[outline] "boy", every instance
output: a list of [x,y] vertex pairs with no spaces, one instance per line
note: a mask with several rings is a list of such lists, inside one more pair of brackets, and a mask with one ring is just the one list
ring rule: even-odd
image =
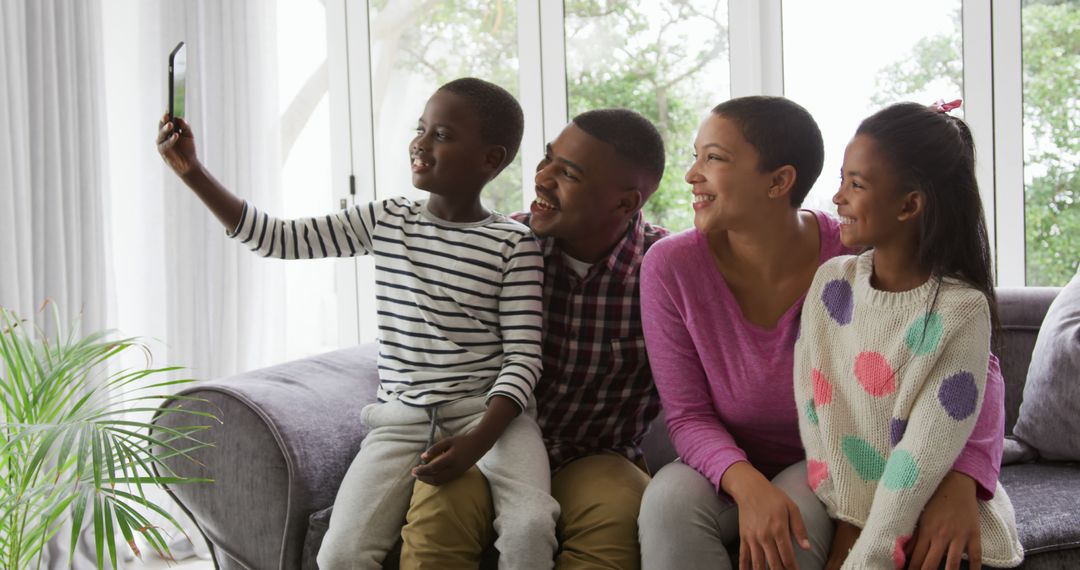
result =
[[[639,445],[660,408],[645,350],[639,306],[639,273],[642,255],[668,232],[645,221],[640,209],[659,185],[665,166],[664,143],[658,131],[645,117],[627,109],[601,109],[578,114],[549,145],[535,175],[537,197],[529,213],[515,214],[539,236],[545,260],[543,378],[537,390],[538,416],[553,469],[552,492],[562,508],[557,530],[561,542],[555,565],[560,568],[596,567],[630,569],[639,567],[637,518],[640,501],[649,479]],[[483,478],[474,470],[450,485],[437,488],[417,483],[403,536],[402,568],[442,568],[475,567],[491,537],[491,508]]]
[[292,259],[373,254],[376,262],[376,296],[380,334],[378,403],[363,408],[360,419],[371,429],[342,483],[318,560],[321,568],[378,568],[396,540],[409,503],[414,475],[437,484],[454,480],[475,463],[492,484],[499,548],[510,567],[545,568],[552,566],[558,505],[550,495],[549,465],[534,416],[532,394],[540,375],[542,257],[527,227],[482,208],[479,193],[514,158],[522,138],[523,114],[516,100],[499,86],[468,77],[441,86],[428,101],[409,149],[413,185],[432,194],[428,200],[415,203],[399,197],[316,218],[277,221],[224,189],[197,161],[191,129],[178,119],[179,135],[165,119],[158,136],[159,153],[237,238],[262,256]]

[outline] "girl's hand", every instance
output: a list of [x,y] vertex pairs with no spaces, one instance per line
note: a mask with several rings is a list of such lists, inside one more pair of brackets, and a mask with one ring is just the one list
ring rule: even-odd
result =
[[959,472],[950,471],[942,481],[921,514],[912,539],[908,542],[909,568],[913,570],[926,569],[939,569],[944,558],[948,570],[958,569],[964,552],[968,554],[970,570],[981,569],[981,541],[978,504],[975,480]]
[[439,441],[420,456],[425,463],[414,468],[411,473],[419,480],[428,484],[438,486],[456,479],[476,463],[492,447],[484,439],[473,432],[467,434],[448,438]]
[[182,177],[192,171],[198,164],[193,135],[189,126],[183,119],[174,119],[182,132],[177,133],[167,113],[159,123],[159,131],[157,137],[157,146],[159,153],[176,174]]
[[775,486],[748,463],[740,462],[730,466],[724,476],[723,486],[735,500],[739,508],[739,526],[740,540],[739,563],[740,570],[769,568],[776,570],[797,568],[791,538],[793,533],[801,547],[808,550],[810,546],[807,532],[798,507],[784,492]]
[[845,561],[851,549],[857,540],[861,532],[861,529],[845,521],[836,521],[836,527],[831,546],[828,559],[826,563],[825,570],[839,570]]

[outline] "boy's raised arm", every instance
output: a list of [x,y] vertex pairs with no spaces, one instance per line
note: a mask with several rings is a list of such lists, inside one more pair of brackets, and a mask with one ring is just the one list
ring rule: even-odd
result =
[[195,193],[223,224],[229,232],[233,232],[241,221],[244,208],[244,202],[227,189],[206,170],[197,157],[193,135],[189,125],[182,119],[175,119],[181,128],[179,134],[166,114],[159,124],[157,139],[158,151],[169,166]]

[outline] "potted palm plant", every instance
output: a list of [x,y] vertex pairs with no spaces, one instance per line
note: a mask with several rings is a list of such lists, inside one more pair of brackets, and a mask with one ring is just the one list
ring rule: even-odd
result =
[[[167,394],[176,385],[192,381],[168,379],[175,367],[152,368],[148,345],[140,338],[120,338],[111,330],[79,336],[77,325],[62,328],[55,306],[52,312],[55,333],[48,334],[0,306],[0,534],[0,568],[30,568],[41,565],[42,548],[70,521],[70,553],[74,550],[83,528],[93,528],[98,568],[106,567],[106,557],[115,569],[118,561],[117,544],[122,537],[139,556],[136,537],[141,535],[164,559],[170,557],[164,530],[150,521],[152,512],[179,530],[180,524],[165,508],[146,497],[145,487],[210,481],[154,471],[153,465],[168,457],[183,456],[208,445],[195,436],[218,418],[210,414],[176,407],[158,409],[159,401],[186,398]],[[148,416],[154,413],[189,414],[196,425],[178,429],[151,426]],[[121,365],[133,351],[144,354],[146,366],[124,369]]]

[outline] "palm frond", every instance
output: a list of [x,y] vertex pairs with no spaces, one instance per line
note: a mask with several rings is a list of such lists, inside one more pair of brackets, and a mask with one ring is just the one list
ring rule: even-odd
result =
[[[73,553],[83,527],[92,526],[98,567],[104,567],[106,558],[114,569],[120,557],[116,546],[121,537],[138,556],[135,537],[142,534],[155,551],[168,558],[168,542],[142,511],[162,517],[172,527],[180,529],[179,521],[145,495],[144,487],[209,482],[209,477],[184,477],[167,468],[159,475],[150,464],[179,456],[194,461],[192,452],[213,445],[198,438],[198,434],[220,421],[214,414],[181,406],[164,408],[149,406],[173,401],[198,403],[203,400],[167,393],[193,380],[166,378],[182,368],[152,366],[152,354],[147,344],[137,337],[121,337],[113,331],[98,331],[80,335],[78,319],[66,329],[59,323],[59,311],[52,305],[53,335],[0,307],[0,567],[26,568],[40,565],[42,549],[66,522],[71,524],[70,548]],[[182,413],[195,425],[168,427],[131,419],[134,415],[149,412],[158,416]],[[115,365],[133,351],[144,355],[145,367],[121,368]]]

